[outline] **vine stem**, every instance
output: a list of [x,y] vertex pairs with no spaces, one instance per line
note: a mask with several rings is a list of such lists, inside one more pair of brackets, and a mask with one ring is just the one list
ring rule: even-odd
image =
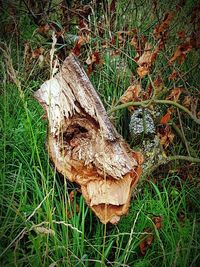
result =
[[163,100],[153,99],[149,99],[151,100],[146,100],[138,102],[135,102],[133,101],[119,105],[116,106],[111,109],[110,109],[108,113],[110,114],[118,110],[129,107],[130,106],[139,106],[146,107],[151,104],[161,104],[172,105],[178,108],[186,113],[198,124],[200,124],[200,119],[199,119],[195,116],[186,108],[180,104],[174,101],[168,100]]
[[179,160],[190,161],[188,162],[195,163],[200,163],[200,158],[196,158],[189,156],[176,155],[174,156],[169,156],[165,158],[164,158],[161,160],[156,164],[151,167],[150,167],[143,172],[144,176],[148,174],[148,175],[152,173],[160,166],[168,163],[172,161]]
[[176,160],[183,160],[188,161],[192,163],[200,163],[200,158],[196,158],[189,156],[176,155],[174,156],[168,156],[166,159],[167,163],[168,162]]

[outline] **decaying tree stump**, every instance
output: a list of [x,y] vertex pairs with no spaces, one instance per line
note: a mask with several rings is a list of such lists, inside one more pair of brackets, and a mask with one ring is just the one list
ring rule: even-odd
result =
[[47,145],[49,154],[57,170],[68,179],[80,185],[83,196],[88,205],[100,219],[102,223],[110,222],[114,224],[118,222],[121,216],[127,212],[129,207],[132,189],[136,184],[141,173],[141,164],[142,159],[141,155],[131,150],[122,138],[116,131],[109,119],[101,101],[82,67],[74,56],[70,55],[65,60],[59,73],[53,78],[45,82],[41,87],[34,95],[46,111],[49,122],[48,136]]

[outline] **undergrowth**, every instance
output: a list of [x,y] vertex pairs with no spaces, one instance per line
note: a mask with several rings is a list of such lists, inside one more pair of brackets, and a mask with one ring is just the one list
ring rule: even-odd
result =
[[[50,8],[44,5],[47,11],[42,19],[37,17],[33,19],[34,12],[41,9],[39,2],[32,6],[26,1],[1,4],[2,24],[6,27],[1,39],[1,73],[2,79],[0,91],[0,149],[1,153],[0,164],[1,168],[0,191],[0,260],[1,266],[97,266],[132,266],[136,267],[155,266],[199,266],[200,261],[199,192],[199,170],[196,164],[175,161],[154,171],[143,177],[133,193],[132,203],[128,214],[122,218],[118,225],[102,225],[87,206],[77,187],[63,179],[55,170],[49,159],[45,146],[47,123],[43,118],[43,111],[32,95],[45,80],[49,78],[49,53],[52,44],[51,35],[53,30],[64,35],[63,42],[56,45],[56,53],[62,63],[63,52],[67,54],[73,49],[86,69],[108,112],[120,104],[119,99],[133,80],[139,81],[146,93],[151,83],[148,75],[139,79],[137,75],[137,62],[133,59],[138,55],[130,42],[133,36],[126,36],[126,32],[137,28],[137,36],[142,43],[143,37],[156,48],[157,42],[153,35],[153,31],[166,12],[174,11],[173,16],[165,46],[158,55],[150,73],[153,80],[161,75],[163,88],[159,96],[161,100],[169,94],[171,88],[183,87],[188,96],[198,99],[199,82],[197,70],[199,66],[199,50],[194,49],[186,55],[181,66],[176,62],[168,66],[169,61],[180,42],[176,36],[177,32],[184,31],[186,35],[191,34],[195,27],[191,22],[189,15],[194,13],[197,3],[193,1],[180,2],[176,1],[108,1],[101,1],[105,4],[93,5],[89,17],[85,16],[83,11],[87,1],[70,2],[69,6],[70,26],[66,25],[67,15],[61,12],[59,1],[52,1]],[[165,149],[166,155],[187,155],[194,158],[199,158],[199,125],[183,112],[175,110],[173,115],[167,123],[181,125],[181,136],[174,130],[175,138]],[[131,113],[126,109],[119,109],[110,115],[110,119],[124,138],[130,143],[130,135],[128,129]],[[76,37],[82,31],[77,26],[81,18],[85,20],[86,34],[91,30],[92,34],[89,41],[77,48]],[[96,50],[102,61],[100,65],[96,60],[92,65],[84,63]],[[168,79],[174,69],[178,74],[178,79]],[[167,106],[159,106],[162,116],[166,114]],[[48,31],[41,27],[47,24],[51,26]],[[180,100],[183,104],[183,95]],[[71,192],[74,192],[73,200]]]

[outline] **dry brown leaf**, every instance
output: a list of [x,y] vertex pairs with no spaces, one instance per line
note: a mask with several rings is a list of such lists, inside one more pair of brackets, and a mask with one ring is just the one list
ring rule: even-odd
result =
[[167,113],[161,118],[160,123],[161,124],[162,124],[166,125],[169,121],[171,119],[172,109],[170,108],[168,108]]
[[[71,191],[69,195],[69,204],[71,208],[71,213],[69,209],[67,212],[67,216],[70,220],[71,219],[74,213],[73,206],[74,208],[74,203],[75,199],[74,201],[75,194],[74,196],[74,191]],[[78,213],[79,211],[79,206],[76,202],[75,208],[75,212]]]
[[79,56],[81,52],[80,50],[83,45],[84,44],[89,42],[90,40],[90,39],[89,35],[81,35],[78,40],[77,40],[73,49],[72,50],[73,53],[77,56]]
[[175,52],[173,56],[169,61],[168,63],[171,65],[176,59],[181,57],[182,52],[180,47],[179,45]]
[[110,10],[112,13],[116,12],[116,0],[112,0],[110,4]]
[[171,12],[167,13],[166,13],[164,18],[163,21],[156,26],[153,32],[155,38],[158,39],[162,38],[164,34],[169,27],[169,24],[173,18],[174,14]]
[[176,72],[175,68],[168,78],[168,80],[174,81],[177,77],[178,75],[177,70]]
[[190,109],[191,105],[191,97],[189,96],[185,96],[183,101],[182,105],[189,109]]
[[167,124],[163,130],[162,133],[158,133],[158,135],[160,139],[160,144],[164,146],[164,148],[167,148],[170,144],[171,143],[172,143],[175,136],[172,131],[171,128],[171,126]]
[[155,61],[157,57],[158,53],[160,50],[159,46],[158,48],[157,46],[153,52],[152,52],[150,60],[150,64],[152,65]]
[[79,20],[79,24],[78,25],[79,31],[83,32],[81,33],[84,34],[88,34],[89,32],[89,28],[88,24],[84,18],[80,18]]
[[158,216],[157,217],[153,217],[152,219],[154,223],[156,228],[159,230],[162,228],[162,221],[163,221],[162,217]]
[[183,91],[183,88],[182,87],[179,87],[172,89],[170,95],[166,97],[166,100],[169,100],[177,102],[178,101],[180,96]]
[[151,64],[152,65],[155,61],[160,50],[163,49],[164,45],[164,44],[163,40],[159,40],[159,43],[158,44],[154,49],[151,55],[150,65]]
[[167,62],[171,65],[174,61],[178,60],[178,63],[181,64],[184,62],[186,54],[191,51],[192,47],[191,43],[192,42],[188,41],[184,43],[183,44],[178,46],[174,54],[170,60]]
[[131,31],[119,31],[115,34],[117,34],[119,44],[124,43],[126,41],[126,37],[131,35]]
[[137,72],[140,78],[142,78],[146,76],[149,72],[149,66],[148,65],[145,65],[141,66],[137,68]]
[[156,95],[157,94],[162,91],[164,87],[164,83],[162,78],[159,74],[156,79],[155,79],[153,83],[156,91]]
[[138,43],[138,41],[136,37],[133,37],[130,42],[130,45],[134,47],[135,49],[137,47]]
[[100,53],[97,51],[93,53],[92,52],[91,59],[92,63],[98,64],[102,64],[102,61],[100,57]]
[[135,84],[128,87],[128,88],[120,98],[120,102],[125,103],[132,101],[137,101],[139,99],[139,95],[141,91],[141,86],[138,82],[138,84]]
[[148,248],[152,245],[154,238],[152,231],[150,228],[143,229],[145,230],[143,231],[147,232],[146,236],[143,238],[139,245],[141,254],[144,256],[146,253]]
[[41,47],[39,48],[38,48],[32,51],[32,58],[39,58],[39,56],[43,54],[44,50],[45,49]]
[[71,191],[69,195],[69,198],[71,204],[74,200],[74,191]]
[[162,48],[163,46],[161,41],[158,46],[152,51],[152,45],[146,41],[144,51],[140,57],[140,53],[137,53],[135,58],[134,58],[137,63],[139,66],[137,70],[137,72],[140,78],[142,78],[146,76],[149,72],[151,66],[155,61],[158,54],[158,53]]
[[149,65],[151,64],[152,50],[151,52],[152,47],[150,43],[146,42],[144,50],[144,52],[140,57],[137,62],[139,66],[143,66],[145,64]]
[[50,31],[50,27],[49,24],[45,23],[47,24],[43,24],[38,27],[38,32],[41,33],[45,34],[48,33],[49,29]]
[[178,38],[183,39],[185,39],[185,31],[181,31],[177,32],[177,34]]
[[87,74],[89,75],[91,74],[93,70],[93,66],[96,64],[98,65],[103,63],[102,59],[100,58],[100,54],[97,50],[96,52],[94,52],[90,55],[86,61],[86,62],[88,66],[87,70]]

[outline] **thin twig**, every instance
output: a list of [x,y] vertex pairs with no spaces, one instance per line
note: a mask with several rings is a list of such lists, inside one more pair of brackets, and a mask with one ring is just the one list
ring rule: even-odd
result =
[[177,109],[178,117],[181,130],[181,131],[183,138],[186,149],[189,156],[191,156],[188,142],[185,136],[185,134],[183,128],[181,117],[179,109]]
[[178,135],[180,138],[183,144],[185,145],[185,141],[181,131],[179,128],[174,122],[170,121],[170,123],[169,123]]
[[30,8],[26,1],[24,0],[23,1],[23,2],[25,5],[28,11],[31,15],[33,18],[34,22],[38,21],[37,20],[37,17]]

